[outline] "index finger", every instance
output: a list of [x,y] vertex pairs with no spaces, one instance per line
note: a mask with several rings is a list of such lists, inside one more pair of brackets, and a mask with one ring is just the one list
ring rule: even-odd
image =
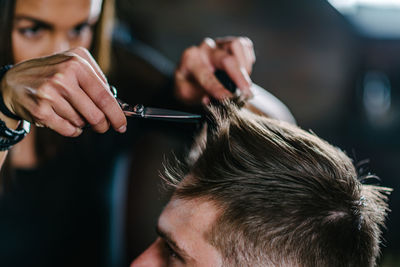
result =
[[222,85],[212,71],[206,66],[201,64],[197,64],[192,67],[192,74],[194,77],[197,83],[205,90],[208,95],[218,100],[221,100],[229,98],[233,96],[233,94]]
[[80,47],[79,47],[71,50],[69,51],[78,55],[87,61],[91,66],[95,72],[102,81],[108,85],[107,79],[100,67],[87,49]]
[[211,57],[213,65],[218,69],[226,71],[228,75],[239,88],[246,98],[251,98],[252,94],[250,88],[252,83],[250,78],[247,72],[244,67],[241,67],[236,57],[230,54],[226,51],[219,49],[212,51],[212,57]]
[[124,132],[126,125],[126,118],[116,99],[112,95],[109,89],[107,84],[103,82],[90,64],[84,59],[80,57],[81,67],[82,71],[76,71],[76,75],[79,85],[83,90],[90,98],[94,103],[104,114],[114,129],[120,132]]

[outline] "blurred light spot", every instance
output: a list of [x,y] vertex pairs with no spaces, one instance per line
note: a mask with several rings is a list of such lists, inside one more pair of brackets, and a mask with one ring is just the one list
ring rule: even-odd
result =
[[329,3],[341,13],[349,19],[349,20],[363,35],[381,38],[400,38],[400,0],[328,0]]
[[395,8],[395,7],[399,8],[400,6],[400,1],[398,0],[328,0],[329,3],[333,6],[339,10],[353,9],[359,7],[365,6],[379,8],[383,8],[381,7],[388,8]]
[[377,126],[384,123],[386,121],[391,105],[391,86],[390,81],[386,74],[381,72],[371,71],[367,72],[364,78],[363,87],[362,100],[365,112],[371,123]]

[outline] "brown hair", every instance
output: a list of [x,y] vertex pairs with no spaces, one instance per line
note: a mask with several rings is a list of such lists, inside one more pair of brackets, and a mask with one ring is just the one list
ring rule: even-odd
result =
[[11,41],[11,35],[13,24],[14,13],[15,5],[15,0],[2,0],[0,3],[0,67],[3,67],[5,65],[13,63],[12,48]]
[[351,160],[341,151],[311,133],[306,132],[292,125],[258,116],[229,104],[219,108],[211,108],[207,137],[199,138],[196,147],[191,153],[187,164],[173,165],[166,168],[165,178],[175,189],[174,196],[185,199],[203,198],[214,202],[221,211],[221,214],[207,235],[207,239],[221,252],[227,266],[374,266],[379,252],[381,231],[388,208],[386,201],[390,189],[361,183]]

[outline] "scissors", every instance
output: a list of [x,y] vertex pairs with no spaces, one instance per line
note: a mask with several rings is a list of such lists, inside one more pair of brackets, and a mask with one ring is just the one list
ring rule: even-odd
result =
[[117,97],[117,90],[114,86],[110,86],[111,91],[113,95],[116,99],[120,106],[126,116],[131,117],[135,117],[161,120],[177,122],[186,122],[190,123],[193,122],[197,122],[202,117],[200,115],[194,114],[178,111],[167,109],[149,107],[145,107],[145,106],[141,104],[131,105],[123,101]]

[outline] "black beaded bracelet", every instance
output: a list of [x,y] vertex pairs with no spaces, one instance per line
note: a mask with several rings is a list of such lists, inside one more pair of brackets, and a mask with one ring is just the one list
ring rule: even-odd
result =
[[7,127],[4,121],[0,120],[0,151],[4,151],[8,150],[14,145],[19,142],[29,133],[30,129],[30,123],[24,120],[20,122],[17,129],[16,130],[10,129]]
[[[22,118],[12,113],[7,107],[4,102],[2,92],[0,92],[0,112],[7,116],[8,117],[15,120],[22,120]],[[2,79],[7,71],[13,67],[12,65],[6,65],[0,69],[0,83]]]

